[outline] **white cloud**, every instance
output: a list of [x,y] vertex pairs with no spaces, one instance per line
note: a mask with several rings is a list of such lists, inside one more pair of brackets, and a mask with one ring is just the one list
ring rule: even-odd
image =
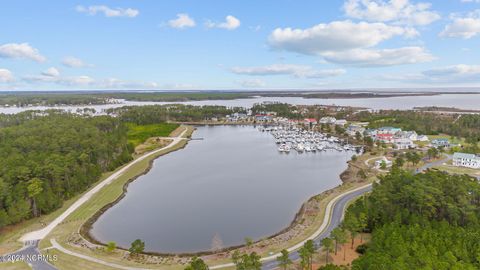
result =
[[69,57],[65,57],[62,61],[62,64],[65,66],[73,68],[91,67],[94,65],[85,63],[84,61],[78,58],[71,56],[67,56]]
[[297,78],[322,78],[338,76],[346,73],[346,71],[342,69],[329,69],[317,70],[310,66],[303,65],[283,64],[275,64],[271,65],[264,66],[246,67],[233,67],[229,70],[236,74],[257,76],[278,75],[291,75]]
[[235,17],[231,15],[229,15],[225,17],[225,22],[217,23],[210,21],[208,21],[204,24],[209,28],[220,28],[229,30],[233,30],[239,27],[241,24],[240,20]]
[[322,54],[325,59],[329,62],[340,64],[362,67],[375,67],[422,63],[431,61],[435,59],[431,54],[421,47],[401,47],[403,48],[389,49],[357,49],[340,52],[327,52]]
[[145,82],[127,81],[115,78],[110,78],[102,80],[96,82],[96,87],[106,89],[151,89],[158,88],[158,84],[155,82]]
[[267,86],[265,85],[267,84],[263,81],[259,79],[250,79],[246,80],[237,81],[242,87],[249,88],[259,88]]
[[439,77],[452,76],[461,78],[476,77],[477,80],[480,80],[480,65],[473,65],[459,64],[457,65],[448,66],[444,67],[434,68],[423,72],[423,74],[432,77]]
[[0,83],[13,82],[15,80],[13,75],[12,72],[7,69],[0,68]]
[[387,1],[381,0],[349,0],[344,3],[343,7],[347,16],[358,19],[379,22],[394,22],[399,24],[418,25],[427,25],[441,18],[437,12],[430,10],[432,4],[420,2],[422,3],[413,4],[408,0],[391,0]]
[[97,14],[98,13],[103,13],[105,17],[124,17],[133,18],[139,15],[139,10],[131,8],[111,8],[107,6],[103,5],[97,5],[85,7],[80,5],[76,7],[76,11],[81,13],[85,13],[92,16]]
[[45,57],[39,53],[39,51],[35,48],[31,47],[28,43],[9,43],[0,46],[0,57],[3,58],[13,58],[28,59],[33,60],[37,62],[42,62],[46,61],[46,57]]
[[41,73],[42,75],[50,77],[56,77],[60,76],[60,73],[58,69],[54,67],[51,67]]
[[439,35],[442,37],[458,38],[469,39],[479,34],[480,32],[480,10],[476,10],[476,11],[469,13],[466,17],[462,17],[452,16],[452,21],[450,24],[446,25],[444,29]]
[[182,29],[190,27],[194,27],[196,24],[193,18],[191,18],[188,14],[184,13],[179,13],[181,14],[177,14],[177,18],[168,21],[168,25],[173,28]]
[[158,88],[158,84],[154,82],[142,82],[122,80],[117,78],[97,79],[85,75],[77,76],[61,76],[60,72],[55,68],[52,67],[43,72],[39,75],[35,75],[23,76],[23,81],[30,83],[49,83],[61,85],[65,86],[78,87],[85,87],[95,89],[153,89]]
[[410,83],[443,84],[468,84],[474,82],[480,82],[480,65],[474,65],[459,64],[455,65],[447,66],[435,68],[418,73],[387,75],[382,76],[382,79],[394,81],[406,82]]
[[390,26],[383,23],[372,23],[362,22],[356,23],[348,21],[336,21],[326,24],[319,24],[307,29],[278,28],[273,31],[269,37],[269,43],[273,48],[305,54],[319,54],[329,51],[343,51],[360,48],[365,48],[372,47],[395,36],[413,37],[419,34],[415,29],[396,26]]

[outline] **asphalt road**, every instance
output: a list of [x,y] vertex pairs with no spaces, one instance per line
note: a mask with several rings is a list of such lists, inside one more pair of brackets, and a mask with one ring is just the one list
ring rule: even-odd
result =
[[[321,240],[329,236],[333,229],[339,226],[343,219],[344,211],[348,202],[372,190],[372,186],[370,185],[354,192],[346,194],[339,199],[335,204],[332,210],[332,215],[329,223],[325,230],[313,240],[316,246],[320,246]],[[263,263],[262,268],[266,270],[271,269],[278,267],[278,262],[274,259]],[[294,261],[300,259],[298,252],[297,250],[290,253],[289,258]]]
[[0,261],[23,261],[29,264],[32,269],[37,270],[56,270],[56,268],[51,265],[48,261],[54,260],[54,257],[49,255],[48,253],[42,255],[38,249],[38,245],[39,241],[35,240],[36,241],[29,241],[25,242],[23,248],[13,253],[4,256],[0,256]]

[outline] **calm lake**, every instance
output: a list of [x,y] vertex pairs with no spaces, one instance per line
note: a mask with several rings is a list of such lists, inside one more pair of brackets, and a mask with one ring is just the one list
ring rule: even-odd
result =
[[91,105],[87,106],[68,106],[46,107],[42,106],[26,107],[16,108],[18,107],[0,107],[0,113],[13,114],[28,110],[42,110],[55,108],[74,112],[78,109],[87,108],[94,108],[97,112],[101,112],[105,109],[126,106],[135,106],[178,103],[196,105],[222,105],[230,107],[252,107],[254,103],[269,102],[278,102],[299,105],[311,105],[315,104],[364,107],[376,110],[383,109],[397,109],[404,110],[411,109],[415,107],[431,106],[446,107],[452,107],[464,109],[472,109],[476,110],[480,109],[480,94],[443,94],[432,96],[411,96],[397,97],[375,98],[343,99],[306,99],[299,97],[261,97],[245,99],[225,100],[210,100],[182,102],[146,102],[124,101],[120,104]]
[[186,148],[158,158],[149,172],[130,184],[126,196],[117,204],[105,212],[93,226],[91,233],[94,237],[103,242],[113,241],[124,247],[129,247],[131,242],[138,238],[144,240],[148,251],[181,253],[211,250],[213,235],[219,235],[225,247],[244,243],[244,237],[250,237],[256,240],[274,234],[288,226],[303,203],[312,196],[341,184],[339,174],[344,171],[353,152],[338,152],[332,149],[324,152],[298,154],[294,151],[288,154],[279,153],[273,138],[269,133],[259,131],[251,126],[220,126],[216,127],[198,127],[192,137],[204,139],[190,141]]

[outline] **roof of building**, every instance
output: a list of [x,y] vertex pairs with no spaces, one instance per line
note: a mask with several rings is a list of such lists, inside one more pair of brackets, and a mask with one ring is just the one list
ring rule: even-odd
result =
[[453,159],[480,159],[480,157],[479,157],[474,154],[463,153],[459,152],[455,152],[453,156]]

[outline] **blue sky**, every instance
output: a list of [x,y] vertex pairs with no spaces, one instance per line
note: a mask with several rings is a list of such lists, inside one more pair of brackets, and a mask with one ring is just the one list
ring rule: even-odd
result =
[[3,1],[0,5],[0,23],[3,27],[0,36],[0,90],[141,89],[318,89],[479,86],[480,77],[480,0],[447,0],[425,1],[391,0],[299,1],[288,0],[262,1],[245,0],[239,1],[190,0],[160,1],[18,1]]

